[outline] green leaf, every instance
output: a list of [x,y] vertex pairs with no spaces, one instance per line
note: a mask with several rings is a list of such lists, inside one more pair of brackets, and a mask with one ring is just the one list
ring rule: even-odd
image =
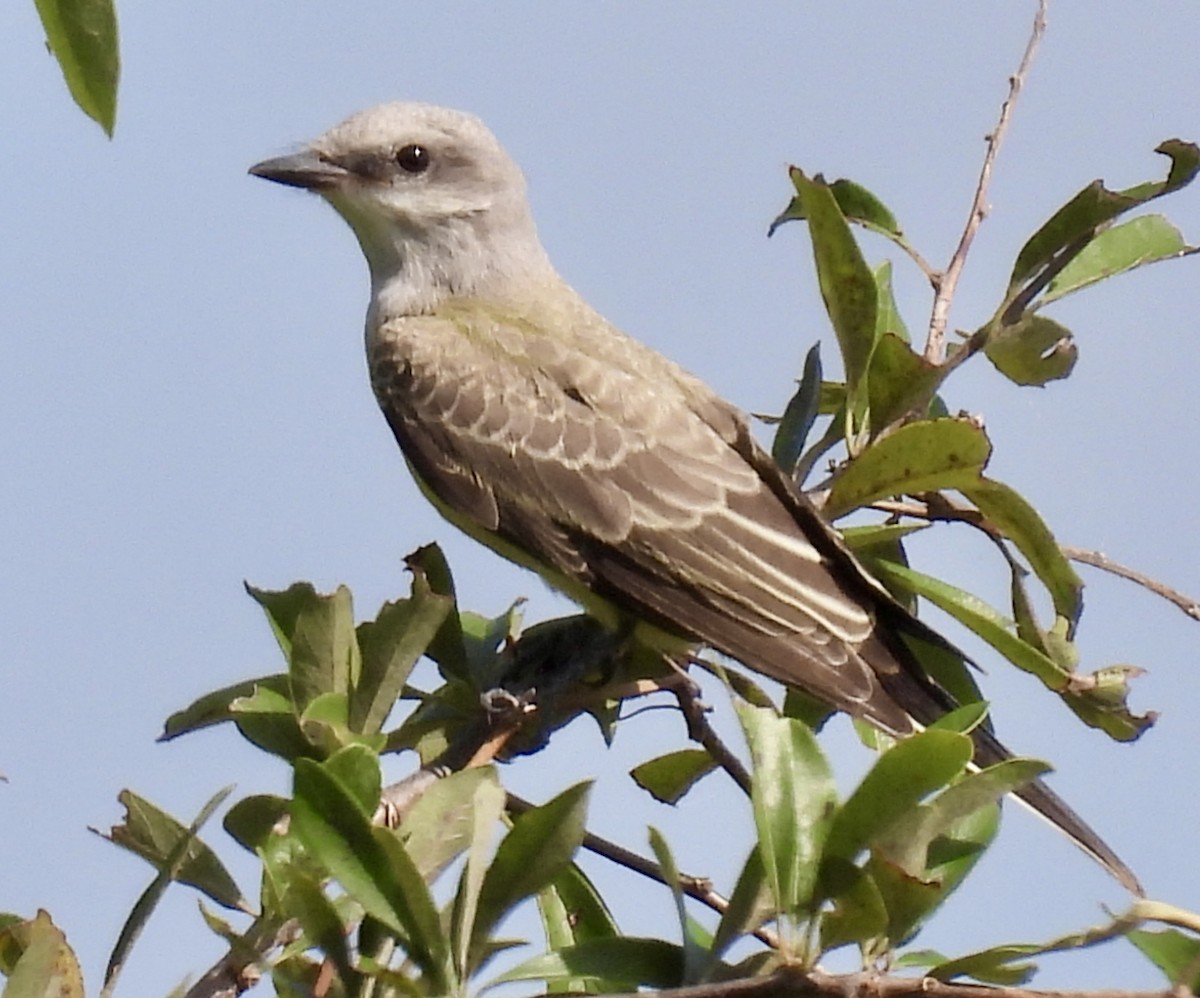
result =
[[878,561],[872,565],[881,577],[923,597],[949,614],[988,643],[1018,667],[1038,677],[1049,688],[1059,692],[1065,687],[1068,677],[1053,660],[1012,633],[1013,622],[978,597],[941,580],[901,565]]
[[[139,856],[161,871],[169,868],[171,856],[179,849],[181,842],[186,844],[172,874],[173,878],[200,891],[222,906],[246,912],[251,910],[236,883],[212,850],[195,836],[195,832],[150,802],[127,789],[117,796],[126,813],[124,822],[113,827],[106,837],[114,844]],[[214,797],[201,811],[207,817],[231,791],[231,786]]]
[[[1152,957],[1174,984],[1188,984],[1181,975],[1198,975],[1193,987],[1200,982],[1197,961],[1200,957],[1200,941],[1192,934],[1178,934],[1177,940],[1170,935],[1130,929],[1146,919],[1177,921],[1194,928],[1200,923],[1200,916],[1158,902],[1139,900],[1125,914],[1113,917],[1109,922],[1065,935],[1044,943],[1032,944],[1025,943],[1001,945],[950,960],[936,954],[922,962],[930,968],[928,976],[941,980],[968,974],[979,979],[1000,983],[1018,979],[1015,974],[1033,965],[1016,963],[1041,954],[1079,951],[1104,944],[1118,937],[1127,937],[1138,946],[1138,937],[1148,937],[1152,949],[1163,943],[1163,950]],[[989,977],[994,967],[999,972]]]
[[938,951],[931,949],[916,949],[907,951],[896,956],[893,965],[897,967],[927,967],[947,961],[945,955]]
[[[465,679],[467,675],[467,655],[462,627],[457,608],[447,615],[437,633],[425,652],[438,666],[442,676],[447,679]],[[430,544],[421,547],[407,556],[404,563],[415,573],[420,573],[426,580],[433,594],[448,598],[456,603],[455,587],[451,571],[443,553],[438,545]]]
[[459,616],[463,635],[467,664],[467,679],[473,689],[482,692],[497,688],[502,684],[508,664],[502,650],[515,641],[520,633],[522,620],[520,605],[523,600],[518,600],[503,613],[491,618],[469,611],[460,611]]
[[353,797],[360,810],[366,814],[373,814],[379,804],[382,784],[379,762],[375,753],[361,745],[353,745],[344,748],[329,757],[322,765],[323,771],[338,781],[341,787]]
[[158,740],[164,742],[188,733],[227,721],[236,720],[233,704],[236,700],[253,697],[260,688],[267,689],[282,699],[290,693],[287,674],[275,674],[237,683],[203,695],[185,708],[170,715],[164,725],[164,729]]
[[837,710],[819,699],[795,687],[788,687],[785,691],[781,711],[783,716],[797,720],[804,724],[815,733],[819,733],[830,718],[837,714]]
[[913,809],[925,797],[948,784],[965,771],[973,756],[973,746],[970,737],[949,731],[931,729],[901,740],[883,754],[843,804],[833,821],[825,853],[827,858],[839,858],[849,861]]
[[[619,934],[616,924],[595,888],[578,866],[573,863],[549,886],[537,895],[537,903],[549,951],[562,950],[587,940],[617,938]],[[547,985],[548,993],[580,992],[590,989],[599,993],[619,992],[623,982],[597,980],[580,977]]]
[[286,873],[286,902],[289,913],[298,919],[309,946],[316,946],[333,965],[343,988],[347,994],[354,994],[363,977],[354,968],[347,941],[345,924],[335,905],[326,895],[318,881],[299,869],[291,868]]
[[956,823],[997,801],[1007,794],[1046,773],[1050,767],[1042,761],[1029,759],[1010,759],[968,775],[942,792],[932,801],[915,808],[893,823],[876,840],[876,850],[912,876],[921,876],[930,866],[930,848],[936,839],[947,834]]
[[[866,188],[843,177],[827,185],[842,213],[848,221],[857,222],[867,228],[896,240],[901,240],[902,232],[894,216],[882,201]],[[803,197],[799,194],[792,198],[787,207],[772,223],[768,231],[768,236],[772,235],[779,226],[787,222],[807,219]],[[789,171],[795,184],[795,174],[804,175],[793,166]]]
[[617,981],[621,983],[621,990],[632,991],[639,987],[666,989],[680,986],[683,980],[684,958],[682,947],[661,940],[625,936],[621,937],[589,940],[577,945],[535,957],[525,961],[489,983],[488,987],[513,981],[544,980],[548,986],[556,982],[566,982],[576,979]]
[[64,934],[53,922],[49,914],[40,909],[35,918],[20,925],[26,940],[22,951],[8,975],[8,979],[3,991],[4,998],[84,998],[85,993],[82,972],[77,959]]
[[667,842],[658,830],[651,826],[649,830],[649,840],[663,879],[671,892],[675,905],[684,952],[683,984],[698,983],[700,973],[707,961],[707,945],[698,945],[693,932],[693,925],[688,915],[679,871]]
[[454,607],[454,597],[436,594],[431,590],[423,572],[414,568],[412,598],[384,604],[374,621],[361,623],[357,629],[357,639],[362,659],[361,677],[350,698],[349,724],[354,731],[372,734],[380,731],[416,663],[441,629]]
[[908,871],[889,857],[884,848],[873,849],[867,864],[867,871],[883,899],[888,915],[886,937],[890,942],[888,950],[912,937],[923,923],[959,886],[993,840],[998,829],[1000,808],[993,802],[952,823],[928,843],[925,869],[920,875]]
[[234,804],[226,814],[222,822],[223,829],[242,846],[253,853],[265,846],[267,840],[288,812],[288,800],[279,795],[251,795]]
[[[907,345],[910,341],[910,335],[897,306],[894,295],[892,276],[892,265],[890,261],[885,261],[873,272],[878,293],[877,314],[877,333],[880,337],[890,333]],[[844,214],[847,209],[843,206]]]
[[856,943],[866,956],[873,950],[872,941],[887,934],[888,914],[884,899],[871,876],[847,860],[834,857],[827,859],[822,872],[822,880],[826,892],[833,900],[833,906],[822,911],[820,923],[820,944],[823,953],[847,944]]
[[[112,829],[110,840],[142,855],[158,868],[158,873],[135,902],[118,935],[106,967],[102,994],[111,994],[121,970],[140,934],[171,882],[177,880],[191,884],[221,903],[214,890],[226,895],[236,894],[241,903],[240,893],[213,853],[198,840],[198,832],[233,790],[227,786],[206,801],[189,827],[185,829],[163,812],[127,791],[123,792],[120,799],[127,805],[127,826]],[[243,902],[236,906],[248,912],[250,907]],[[141,849],[153,851],[153,855],[142,854]]]
[[483,936],[483,945],[472,947],[476,931],[480,899],[488,871],[487,862],[495,829],[504,811],[506,796],[497,780],[476,783],[469,815],[470,822],[465,862],[452,908],[452,946],[455,964],[460,980],[467,980],[495,952],[492,941]]
[[683,749],[656,758],[643,763],[631,770],[630,775],[639,786],[661,802],[674,805],[701,779],[718,767],[715,761],[704,749]]
[[863,256],[829,186],[819,179],[810,180],[798,169],[792,167],[790,174],[808,221],[819,285],[825,305],[838,341],[845,369],[849,410],[856,421],[866,409],[866,374],[875,343],[877,323],[878,292],[874,277]]
[[886,938],[894,948],[913,936],[924,918],[944,900],[945,894],[941,884],[923,879],[872,851],[865,872],[877,891],[887,913]]
[[979,727],[987,727],[989,705],[982,701],[971,701],[940,716],[928,726],[927,730],[948,731],[965,735],[969,735]]
[[1074,625],[1078,620],[1083,608],[1083,583],[1065,556],[1050,529],[1034,508],[1018,493],[1007,485],[984,478],[976,484],[962,487],[963,494],[974,503],[989,522],[1014,543],[1050,594],[1056,611]]
[[502,918],[521,901],[537,893],[555,880],[570,863],[583,838],[590,783],[579,783],[545,804],[527,811],[515,819],[512,828],[502,841],[483,881],[471,935],[469,966],[478,967],[489,935]]
[[333,774],[312,760],[298,759],[295,765],[291,828],[317,860],[367,912],[403,940],[407,954],[429,979],[431,987],[441,992],[448,990],[452,979],[448,958],[449,950],[436,907],[423,879],[399,841],[388,830],[373,827],[358,798]]
[[883,234],[898,237],[902,235],[902,231],[893,214],[881,200],[869,190],[856,182],[841,177],[828,185],[844,217],[848,220],[860,223]]
[[430,882],[477,839],[481,828],[491,827],[498,820],[504,804],[504,793],[492,766],[463,770],[439,780],[426,790],[404,816],[399,831],[406,848],[424,879]]
[[1039,303],[1046,304],[1105,279],[1151,263],[1184,255],[1189,250],[1179,231],[1160,214],[1139,217],[1101,232],[1049,283]]
[[897,542],[910,535],[930,528],[930,523],[882,523],[848,526],[839,530],[844,541],[856,554],[873,549],[893,550]]
[[904,566],[879,560],[872,562],[872,571],[885,585],[898,587],[925,597],[979,636],[1019,668],[1036,676],[1050,689],[1058,693],[1066,704],[1088,725],[1100,729],[1119,741],[1133,741],[1154,723],[1155,715],[1134,715],[1127,709],[1125,698],[1130,667],[1115,667],[1111,670],[1101,670],[1089,679],[1064,669],[1062,665],[1012,632],[1013,622],[979,598],[947,583]]
[[[926,673],[940,686],[947,691],[955,702],[964,705],[978,704],[986,710],[982,695],[973,675],[970,661],[959,651],[905,634],[904,639]],[[940,726],[945,720],[944,716],[935,725]]]
[[774,435],[772,446],[772,457],[789,477],[794,471],[819,410],[822,372],[819,343],[811,347],[806,356],[801,379],[796,392],[788,403]]
[[1039,315],[1026,313],[1018,320],[1010,324],[999,325],[993,330],[985,345],[985,353],[996,369],[1018,385],[1041,386],[1053,380],[1066,378],[1071,373],[1079,355],[1071,331],[1055,321]]
[[761,926],[775,911],[774,902],[766,883],[765,872],[759,847],[755,845],[748,856],[714,935],[710,950],[710,968],[737,939]]
[[928,410],[931,398],[944,376],[944,371],[917,353],[895,332],[881,332],[870,362],[868,384],[871,420],[871,436],[878,436],[881,431],[910,412],[923,413]]
[[591,939],[613,938],[619,935],[618,927],[606,904],[588,877],[576,864],[572,863],[539,895],[539,909],[550,949],[558,949]]
[[321,595],[308,583],[297,583],[282,592],[260,590],[247,585],[247,591],[264,609],[289,666],[293,702],[301,713],[315,697],[323,693],[333,692],[348,694],[358,679],[360,667],[359,652],[355,636],[351,593],[344,585],[330,595]]
[[750,750],[754,768],[752,798],[758,841],[765,873],[781,915],[796,915],[812,901],[821,855],[836,807],[836,791],[830,770],[811,731],[799,721],[779,716],[772,710],[734,701]]
[[380,752],[386,743],[386,737],[378,732],[372,735],[360,735],[351,730],[349,723],[349,705],[346,693],[322,693],[309,702],[300,719],[300,728],[310,743],[319,748],[321,756],[330,755],[349,745],[358,744],[370,747],[374,753]]
[[115,126],[117,95],[120,67],[117,22],[113,0],[35,0],[48,46],[58,61],[72,98],[83,112],[98,123],[111,139]]
[[413,693],[413,698],[421,700],[419,704],[404,720],[398,729],[388,733],[385,753],[394,753],[409,749],[417,750],[422,765],[428,765],[447,750],[455,733],[472,718],[478,718],[480,713],[480,691],[459,680],[448,681],[433,694]]
[[1153,199],[1175,191],[1191,182],[1200,170],[1200,150],[1193,144],[1171,139],[1160,144],[1155,151],[1171,158],[1171,165],[1167,179],[1162,182],[1149,182],[1121,191],[1110,191],[1098,180],[1088,185],[1059,210],[1032,236],[1019,253],[1010,281],[1010,296],[1019,286],[1027,284],[1079,254],[1099,230],[1120,215]]
[[1036,966],[1028,961],[1028,957],[1041,952],[1041,947],[1034,945],[1016,944],[996,947],[937,964],[928,971],[928,977],[938,980],[950,980],[957,977],[968,976],[983,982],[1000,986],[1015,987],[1023,984],[1030,980],[1036,971]]
[[990,455],[991,446],[984,431],[970,419],[947,418],[910,423],[872,444],[847,466],[835,480],[823,510],[827,518],[834,519],[877,500],[901,494],[970,486],[977,483]]
[[1184,986],[1194,993],[1200,993],[1200,938],[1172,929],[1161,931],[1133,930],[1127,933],[1128,940],[1165,974],[1172,986]]
[[298,717],[290,695],[290,682],[282,693],[267,686],[256,686],[251,695],[230,701],[230,712],[240,733],[253,744],[290,762],[299,757],[316,755],[317,751],[301,731]]

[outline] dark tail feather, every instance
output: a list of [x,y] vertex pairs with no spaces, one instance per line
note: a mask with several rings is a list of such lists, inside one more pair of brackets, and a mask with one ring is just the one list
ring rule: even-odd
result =
[[[1133,871],[1093,829],[1060,797],[1040,779],[1026,784],[1015,791],[1014,795],[1037,814],[1055,826],[1087,854],[1102,866],[1131,893],[1141,897],[1146,895]],[[987,731],[977,730],[975,734],[977,764],[988,765],[1011,757],[1011,753]]]
[[[892,633],[877,631],[873,637],[888,647],[901,666],[899,671],[884,671],[873,665],[886,696],[920,724],[927,725],[958,705],[925,671],[911,644],[931,642],[962,656],[961,652],[915,618],[903,614],[897,622],[900,626]],[[1110,873],[1114,878],[1135,895],[1144,896],[1144,891],[1133,872],[1082,818],[1041,780],[1034,780],[1017,789],[1013,795],[1057,828]],[[989,727],[980,725],[972,734],[975,745],[975,764],[984,767],[1012,758],[1012,754],[994,735]],[[870,651],[872,646],[864,644],[862,651]],[[895,632],[905,636],[895,641]]]

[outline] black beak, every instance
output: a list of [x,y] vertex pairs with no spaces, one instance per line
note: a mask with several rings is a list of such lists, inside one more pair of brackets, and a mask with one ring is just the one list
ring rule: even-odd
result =
[[323,158],[315,152],[308,150],[296,154],[269,159],[256,164],[249,169],[249,174],[289,186],[316,191],[338,187],[351,174],[346,169]]

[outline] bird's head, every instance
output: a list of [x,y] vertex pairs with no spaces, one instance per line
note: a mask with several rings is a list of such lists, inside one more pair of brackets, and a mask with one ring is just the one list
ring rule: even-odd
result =
[[470,114],[436,106],[407,102],[385,104],[355,114],[294,154],[267,160],[250,168],[251,175],[316,192],[329,202],[354,230],[370,267],[377,305],[385,305],[387,313],[426,311],[451,296],[503,293],[505,283],[548,267],[529,212],[522,173],[482,122]]

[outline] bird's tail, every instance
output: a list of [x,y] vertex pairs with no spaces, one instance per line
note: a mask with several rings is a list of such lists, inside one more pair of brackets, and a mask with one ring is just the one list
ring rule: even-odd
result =
[[[1103,867],[1128,890],[1139,897],[1144,895],[1144,891],[1133,871],[1095,831],[1060,797],[1038,778],[1015,790],[1014,796],[1038,815],[1056,827]],[[990,765],[1013,756],[988,730],[979,727],[974,734],[976,749],[976,762],[981,765]]]

